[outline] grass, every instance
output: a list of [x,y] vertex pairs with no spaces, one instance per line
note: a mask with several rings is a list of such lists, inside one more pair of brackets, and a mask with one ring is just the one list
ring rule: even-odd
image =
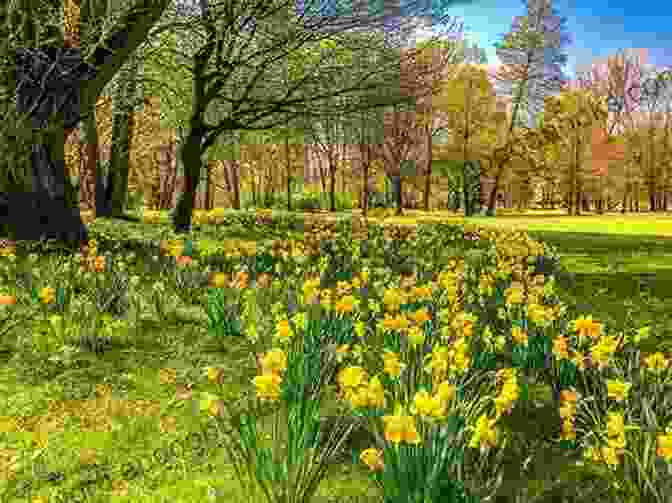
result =
[[[634,326],[650,325],[660,331],[664,339],[672,340],[672,215],[667,214],[659,215],[650,214],[630,215],[611,214],[603,217],[592,215],[575,217],[565,216],[546,217],[542,216],[502,216],[496,218],[503,225],[523,228],[534,238],[557,247],[561,255],[561,264],[573,274],[572,282],[563,289],[561,299],[585,312],[594,312],[622,327],[629,313]],[[487,226],[487,219],[475,218],[469,221]]]
[[[152,282],[134,286],[139,305],[130,309],[138,319],[131,343],[120,343],[99,354],[83,351],[45,353],[36,351],[30,342],[36,337],[35,328],[18,327],[0,338],[0,392],[4,398],[0,411],[0,501],[137,502],[248,501],[240,489],[222,444],[226,436],[198,415],[198,393],[212,390],[203,370],[212,365],[225,365],[223,385],[233,396],[250,387],[250,379],[256,375],[255,361],[245,340],[233,339],[224,347],[213,345],[207,336],[206,319],[199,305],[182,302],[163,319],[152,307]],[[501,215],[494,219],[472,218],[469,223],[526,228],[532,237],[556,246],[570,275],[560,283],[559,297],[577,313],[588,313],[621,326],[627,322],[636,327],[651,325],[660,330],[664,345],[672,340],[672,217],[655,215],[583,217]],[[378,494],[364,467],[345,462],[333,465],[326,482],[318,490],[319,501],[376,501]],[[165,229],[115,221],[94,223],[97,232],[110,236],[132,236],[151,242],[165,236]],[[25,270],[23,286],[44,286],[55,278],[47,273],[61,257],[44,252]],[[157,279],[176,274],[161,259],[153,260],[156,250],[139,256],[128,273],[152,271]],[[227,235],[217,232],[217,239],[250,237],[249,233],[233,231]],[[199,286],[185,287],[184,298],[197,297]],[[0,306],[0,319],[9,318],[8,309]],[[16,267],[0,257],[7,271]],[[114,288],[106,285],[109,295],[113,296]]]

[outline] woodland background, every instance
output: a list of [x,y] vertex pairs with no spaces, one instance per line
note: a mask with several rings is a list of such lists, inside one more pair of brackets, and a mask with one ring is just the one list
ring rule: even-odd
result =
[[[546,105],[535,128],[516,123],[517,113],[523,105],[514,92],[507,95],[495,93],[495,81],[508,78],[522,90],[529,72],[519,65],[505,65],[493,76],[482,63],[464,62],[448,66],[428,84],[438,91],[428,99],[419,100],[415,111],[393,110],[385,113],[385,143],[373,146],[369,188],[382,190],[385,175],[399,174],[399,160],[411,160],[413,170],[404,174],[403,207],[422,208],[425,193],[431,186],[427,209],[447,208],[451,192],[459,192],[459,165],[464,159],[480,160],[481,204],[522,209],[534,207],[565,208],[570,214],[585,211],[640,211],[640,203],[647,201],[649,211],[666,211],[670,202],[672,154],[672,92],[642,105],[641,95],[632,98],[631,83],[643,81],[646,76],[643,54],[625,50],[603,62],[597,62],[588,73],[564,86],[560,93],[545,98]],[[273,132],[262,131],[238,141],[238,159],[212,154],[197,194],[196,207],[203,209],[240,207],[240,196],[284,191],[288,172],[299,179],[298,191],[313,190],[328,192],[332,165],[336,192],[349,193],[361,208],[363,145],[339,143],[338,136],[320,145],[304,139],[303,144],[275,142]],[[179,141],[176,129],[162,126],[161,115],[166,106],[139,84],[139,105],[127,115],[130,149],[128,191],[142,193],[146,207],[154,209],[172,209],[183,185],[177,150]],[[113,90],[100,97],[96,110],[97,151],[89,152],[81,134],[71,134],[65,151],[68,174],[77,178],[85,168],[88,157],[96,156],[102,165],[109,161],[113,139]],[[76,25],[77,5],[69,0],[64,11],[66,27]],[[625,98],[625,107],[617,113],[606,111],[606,101],[614,96]],[[84,185],[79,192],[85,210],[87,189]],[[402,69],[413,82],[413,65]],[[76,44],[77,32],[69,32],[70,39]],[[435,168],[440,165],[450,167],[449,172]],[[442,132],[441,141],[436,140],[436,132]],[[248,143],[254,135],[258,143]]]

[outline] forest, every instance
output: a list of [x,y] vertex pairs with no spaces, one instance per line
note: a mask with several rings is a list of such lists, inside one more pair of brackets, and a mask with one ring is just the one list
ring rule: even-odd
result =
[[[224,40],[205,17],[180,5],[166,9],[143,41],[104,87],[88,115],[68,137],[64,149],[65,185],[86,215],[122,216],[130,204],[157,211],[193,205],[200,209],[262,207],[349,209],[394,203],[398,213],[405,208],[475,211],[477,206],[492,215],[497,207],[564,209],[571,215],[583,212],[639,212],[641,203],[650,211],[667,211],[670,191],[670,73],[650,70],[626,50],[578,75],[572,82],[540,71],[535,46],[534,30],[524,25],[505,35],[498,49],[505,64],[491,71],[482,48],[464,43],[458,22],[447,27],[452,37],[435,38],[408,49],[376,43],[395,64],[368,96],[328,92],[324,104],[339,108],[338,116],[297,106],[290,116],[266,115],[274,121],[239,121],[240,129],[215,91],[225,96],[231,85],[219,54],[215,73],[223,77],[200,104],[193,101],[206,86],[205,73],[196,74],[200,41]],[[268,106],[256,98],[265,92],[267,97],[291,82],[304,83],[309,62],[325,70],[310,83],[324,85],[331,70],[327,62],[343,64],[354,61],[366,68],[360,53],[371,42],[352,30],[311,38],[265,81],[273,84],[273,90],[257,84],[262,70],[235,77],[255,85],[247,112]],[[104,13],[70,0],[61,6],[64,47],[92,48],[101,18],[109,23],[128,12],[121,8]],[[190,122],[197,110],[201,121],[222,119],[194,151],[188,136],[198,132]],[[643,92],[645,83],[659,84],[654,94]],[[184,156],[193,151],[202,160],[185,163]],[[370,104],[381,99],[393,104],[383,107]],[[393,86],[395,98],[382,97]],[[189,214],[179,211],[184,224]],[[533,103],[545,104],[539,112]],[[209,9],[218,13],[216,1]]]

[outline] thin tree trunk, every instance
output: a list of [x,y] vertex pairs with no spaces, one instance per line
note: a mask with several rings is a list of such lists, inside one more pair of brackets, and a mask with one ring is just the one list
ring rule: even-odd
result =
[[336,174],[336,170],[335,163],[330,153],[329,158],[330,185],[329,195],[330,199],[330,212],[335,212],[335,200]]
[[289,137],[285,135],[285,152],[286,168],[287,178],[286,182],[287,204],[287,211],[291,213],[291,170],[289,152]]
[[240,196],[240,178],[239,173],[240,165],[240,161],[235,161],[235,164],[233,165],[234,169],[232,169],[232,179],[234,194],[234,209],[240,210],[241,203]]
[[427,134],[427,146],[428,156],[426,168],[426,174],[424,195],[424,199],[423,203],[425,212],[429,212],[429,203],[431,182],[432,166],[432,138],[431,134]]

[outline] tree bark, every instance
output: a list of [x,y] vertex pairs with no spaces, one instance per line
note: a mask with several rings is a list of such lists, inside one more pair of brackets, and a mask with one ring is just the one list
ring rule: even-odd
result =
[[[83,63],[97,69],[94,77],[76,83],[79,101],[77,110],[91,111],[104,87],[117,72],[127,58],[146,38],[149,31],[169,4],[171,0],[154,0],[148,3],[144,0],[133,3],[133,7],[124,11],[106,33],[110,34],[102,40]],[[87,231],[80,218],[76,191],[65,174],[65,167],[63,154],[66,136],[65,126],[56,127],[55,132],[44,139],[47,150],[34,143],[34,151],[39,151],[42,157],[47,156],[45,166],[50,166],[47,173],[44,168],[33,167],[33,193],[28,197],[33,197],[33,202],[43,201],[48,204],[50,212],[69,217],[55,219],[50,225],[50,233],[63,236],[77,234],[80,239],[86,239]],[[62,96],[50,96],[57,101],[73,91],[72,86],[61,87]],[[41,183],[50,177],[54,183],[55,193]],[[51,126],[55,123],[51,117],[47,120]],[[68,128],[68,133],[75,127],[76,123]]]
[[110,159],[107,180],[105,203],[105,212],[99,216],[112,217],[123,216],[127,199],[130,158],[134,120],[133,109],[133,103],[137,88],[136,83],[138,64],[138,59],[136,55],[132,55],[127,68],[122,69],[117,79],[117,87],[113,96],[113,123],[111,141]]
[[91,115],[83,119],[80,125],[80,131],[83,156],[80,166],[80,183],[81,205],[89,210],[93,210],[96,215],[101,212],[99,205],[104,201],[104,187],[103,174],[99,166],[99,142],[96,124],[95,110],[90,110]]
[[428,157],[426,167],[426,176],[425,183],[424,198],[423,203],[425,212],[429,212],[429,204],[431,183],[432,165],[432,137],[431,132],[427,131],[427,152]]
[[291,169],[289,151],[289,137],[285,135],[285,154],[286,168],[287,178],[286,182],[287,204],[287,211],[291,213],[291,180],[292,178],[291,173]]
[[202,169],[201,150],[203,135],[202,124],[196,126],[191,128],[191,132],[183,144],[180,156],[184,167],[184,187],[175,209],[174,216],[174,227],[176,233],[188,233],[191,229],[191,222],[193,209],[195,205],[196,190]]

